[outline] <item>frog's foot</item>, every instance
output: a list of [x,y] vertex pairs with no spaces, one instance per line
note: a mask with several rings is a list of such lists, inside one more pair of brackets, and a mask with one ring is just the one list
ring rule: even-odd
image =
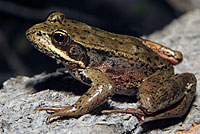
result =
[[34,114],[36,111],[43,111],[43,110],[48,111],[52,111],[56,112],[52,114],[47,118],[46,123],[47,124],[49,124],[51,118],[59,116],[71,116],[75,117],[76,115],[74,113],[76,108],[72,106],[66,106],[64,107],[38,107],[34,110]]

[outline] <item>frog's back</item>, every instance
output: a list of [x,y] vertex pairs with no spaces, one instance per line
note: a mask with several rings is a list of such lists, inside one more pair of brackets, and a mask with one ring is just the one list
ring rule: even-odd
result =
[[[156,53],[152,50],[144,45],[141,41],[131,36],[117,34],[105,31],[98,28],[93,27],[83,23],[71,20],[67,20],[66,23],[66,30],[72,37],[75,42],[82,44],[84,44],[84,47],[89,47],[87,48],[92,49],[103,50],[101,51],[112,53],[113,55],[122,57],[129,58],[137,57],[144,61],[149,62],[149,64],[155,65],[166,64],[166,61]],[[149,60],[150,58],[150,61],[146,61]]]
[[104,48],[102,49],[114,50],[124,52],[128,54],[134,54],[137,48],[142,49],[146,49],[146,47],[140,42],[142,41],[137,40],[133,37],[130,36],[117,34],[105,31],[98,28],[93,27],[83,23],[72,20],[67,20],[66,29],[75,41],[81,44],[85,44],[85,46],[90,47],[95,47],[99,49]]
[[[158,56],[157,54],[147,47],[139,40],[131,36],[117,34],[109,32],[87,25],[87,24],[72,20],[66,19],[64,14],[57,12],[50,14],[50,15],[44,23],[40,23],[40,29],[43,24],[42,29],[46,29],[50,35],[55,29],[64,30],[70,35],[71,39],[72,40],[79,44],[84,45],[84,47],[93,49],[102,50],[105,52],[109,52],[114,54],[116,56],[122,56],[126,57],[137,56],[141,58],[144,57],[144,61],[145,60],[151,56]],[[161,58],[160,55],[159,58]]]

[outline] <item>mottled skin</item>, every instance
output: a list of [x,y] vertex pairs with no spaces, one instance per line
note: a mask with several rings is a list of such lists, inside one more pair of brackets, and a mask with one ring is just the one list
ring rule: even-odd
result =
[[103,112],[115,112],[130,113],[134,115],[140,116],[143,122],[158,119],[175,117],[179,117],[185,114],[194,96],[196,88],[196,79],[194,75],[190,73],[185,73],[178,75],[174,75],[173,65],[179,64],[182,60],[182,55],[180,52],[172,50],[159,44],[143,39],[125,35],[121,35],[108,32],[92,27],[80,22],[66,19],[62,13],[58,12],[51,13],[46,21],[35,25],[28,30],[26,34],[29,41],[32,42],[35,47],[42,52],[62,63],[73,77],[87,85],[91,86],[89,90],[83,95],[79,99],[74,105],[62,107],[37,107],[34,111],[45,110],[56,111],[48,117],[47,122],[49,124],[50,119],[57,116],[62,116],[77,117],[89,112],[102,104],[115,94],[134,95],[137,91],[138,100],[140,101],[140,105],[139,109],[106,110]]

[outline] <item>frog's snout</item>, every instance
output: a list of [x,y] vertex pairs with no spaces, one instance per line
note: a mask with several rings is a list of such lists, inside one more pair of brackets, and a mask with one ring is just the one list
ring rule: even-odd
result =
[[30,28],[26,31],[26,37],[30,42],[34,42],[35,38],[35,35],[34,35],[36,32],[36,30],[32,27]]
[[26,33],[25,34],[27,39],[30,41],[31,40],[30,35],[31,35],[30,28],[26,31]]

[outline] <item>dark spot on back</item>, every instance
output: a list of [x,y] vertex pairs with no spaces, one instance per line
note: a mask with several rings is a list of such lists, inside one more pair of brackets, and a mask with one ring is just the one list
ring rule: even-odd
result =
[[146,64],[144,63],[142,63],[141,62],[140,67],[142,67]]
[[158,60],[160,58],[157,56],[155,56],[155,59]]
[[84,32],[89,33],[91,32],[87,30],[83,30]]
[[132,63],[129,64],[133,67],[135,65]]
[[86,38],[87,37],[81,36],[80,35],[80,39],[85,40]]
[[123,42],[119,42],[120,45],[123,45]]
[[151,64],[151,60],[148,56],[147,61],[149,61]]
[[76,29],[77,31],[77,27],[73,27],[75,31]]

